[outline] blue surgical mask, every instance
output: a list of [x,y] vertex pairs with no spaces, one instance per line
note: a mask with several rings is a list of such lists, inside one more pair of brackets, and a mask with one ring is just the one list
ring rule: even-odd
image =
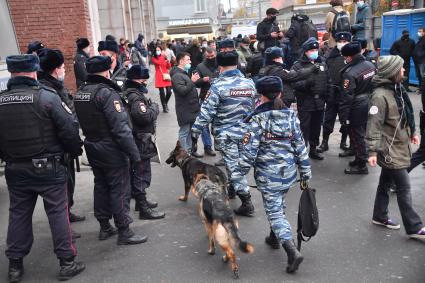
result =
[[316,52],[309,53],[308,58],[311,60],[316,60],[318,57],[319,56],[318,51],[314,51]]
[[157,50],[156,53],[157,56],[161,55],[161,51]]
[[360,8],[361,8],[365,5],[364,1],[358,1],[357,3],[357,7]]
[[186,72],[190,70],[191,66],[191,64],[189,63],[187,64],[186,65],[185,63],[184,68]]

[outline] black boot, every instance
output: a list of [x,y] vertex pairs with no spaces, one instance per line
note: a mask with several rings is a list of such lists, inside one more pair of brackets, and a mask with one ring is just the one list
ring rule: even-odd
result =
[[229,199],[235,199],[236,197],[236,193],[232,184],[230,183],[229,182],[227,189]]
[[169,113],[168,108],[166,104],[162,104],[163,112],[164,113],[168,113],[168,111]]
[[328,135],[324,135],[322,141],[321,145],[317,148],[317,152],[320,153],[322,153],[328,151],[329,149],[328,143],[329,137]]
[[286,240],[282,245],[287,254],[288,258],[288,264],[286,270],[287,273],[294,273],[302,262],[304,258],[301,254],[297,249],[293,240]]
[[18,258],[14,259],[15,258],[11,258],[9,259],[9,263],[8,278],[10,283],[17,283],[21,281],[24,273],[23,260],[22,258]]
[[349,167],[355,167],[356,166],[358,162],[357,159],[353,159],[355,160],[349,162]]
[[117,229],[112,226],[109,222],[109,220],[105,220],[107,221],[102,220],[101,222],[100,220],[100,224],[101,228],[98,237],[99,240],[105,240],[117,234]]
[[216,156],[216,153],[214,152],[210,146],[208,146],[204,148],[204,151],[206,155],[211,156]]
[[84,216],[77,215],[70,212],[69,215],[69,219],[71,223],[76,222],[78,222],[85,221],[86,217]]
[[354,167],[350,167],[344,170],[345,175],[346,174],[353,175],[367,175],[368,173],[368,169],[366,165],[366,162],[362,161],[358,161],[356,165]]
[[[158,205],[158,203],[153,201],[150,201],[146,199],[146,202],[149,208],[156,208]],[[135,203],[135,210],[136,212],[140,210],[140,204],[137,200]]]
[[338,156],[342,158],[346,157],[350,157],[355,155],[353,150],[350,147],[349,149],[344,151],[341,154],[340,152]]
[[315,146],[311,146],[310,148],[309,157],[312,159],[318,160],[322,160],[324,159],[323,155],[318,152]]
[[197,153],[197,144],[193,142],[192,143],[191,155],[197,158],[201,158],[204,156],[201,154]]
[[147,202],[147,200],[138,200],[140,209],[139,214],[139,219],[150,220],[161,219],[165,217],[165,213],[156,211],[154,209],[150,208]]
[[144,243],[149,239],[145,236],[137,235],[128,227],[124,228],[120,228],[118,232],[117,246],[118,245],[132,245]]
[[68,259],[60,258],[60,271],[58,276],[58,280],[61,281],[65,281],[70,279],[82,272],[85,268],[85,266],[82,262],[78,262],[74,261],[74,257]]
[[270,234],[265,239],[265,243],[270,246],[270,247],[274,249],[278,249],[280,248],[280,244],[273,230],[270,230]]
[[252,215],[254,212],[254,207],[251,201],[251,196],[249,192],[240,192],[238,193],[237,193],[242,203],[240,207],[239,208],[234,210],[235,214],[242,216],[252,216]]
[[349,150],[349,146],[347,144],[347,135],[346,133],[342,133],[342,135],[340,145],[340,149],[345,150],[343,151]]

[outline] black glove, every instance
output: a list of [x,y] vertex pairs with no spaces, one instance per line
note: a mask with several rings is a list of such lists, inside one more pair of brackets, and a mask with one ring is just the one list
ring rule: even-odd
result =
[[318,64],[313,64],[312,71],[312,72],[316,74],[319,73],[320,69],[320,65]]
[[133,172],[141,172],[142,170],[142,164],[141,160],[137,160],[139,161],[135,161],[131,162],[131,168]]

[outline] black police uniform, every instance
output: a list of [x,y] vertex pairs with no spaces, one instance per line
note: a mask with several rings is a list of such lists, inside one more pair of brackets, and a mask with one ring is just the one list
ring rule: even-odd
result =
[[51,228],[55,253],[59,259],[73,259],[77,253],[72,241],[67,208],[67,171],[64,162],[64,153],[74,156],[81,154],[81,142],[79,136],[79,126],[77,121],[69,108],[62,103],[55,91],[40,84],[34,79],[27,77],[14,77],[9,80],[7,91],[0,94],[0,157],[6,161],[5,174],[10,197],[10,211],[6,255],[10,259],[21,259],[29,253],[33,242],[32,223],[32,215],[39,195],[43,198],[44,206]]
[[[73,98],[69,91],[65,88],[63,83],[52,76],[46,72],[40,71],[38,74],[38,79],[40,83],[46,86],[55,90],[57,94],[60,98],[62,102],[66,104],[76,118],[75,107],[74,108]],[[68,206],[69,212],[74,204],[75,178],[75,159],[78,163],[78,158],[74,159],[66,155],[65,161],[67,166],[68,180],[67,178],[68,198]],[[72,223],[73,221],[72,217],[74,217],[74,221],[83,220],[86,218],[81,216],[73,215],[71,216],[70,212],[70,219]]]
[[124,85],[124,95],[127,100],[127,109],[131,119],[134,139],[139,150],[141,161],[141,170],[131,170],[131,193],[136,200],[136,206],[140,211],[139,219],[156,219],[163,218],[165,214],[151,210],[158,205],[148,201],[146,195],[146,189],[150,186],[152,176],[150,159],[157,155],[157,150],[156,146],[152,140],[152,136],[155,132],[155,126],[159,111],[158,104],[152,102],[144,96],[148,91],[144,85],[137,83],[131,80],[127,80]]
[[[319,145],[319,140],[324,111],[326,97],[332,94],[332,90],[329,75],[328,68],[325,63],[324,58],[319,56],[315,63],[317,72],[307,78],[292,84],[294,88],[297,102],[297,106],[301,129],[302,130],[305,142],[310,145],[310,158],[321,159],[324,158],[316,153],[316,146]],[[313,67],[311,62],[304,54],[299,61],[295,62],[291,70],[298,72],[304,69]]]
[[368,110],[369,96],[372,91],[372,79],[376,72],[374,64],[366,60],[360,53],[352,57],[352,61],[341,70],[342,77],[341,82],[341,98],[339,106],[340,108],[340,120],[342,125],[347,127],[350,139],[356,159],[350,163],[350,168],[346,170],[348,174],[356,168],[361,168],[364,172],[362,173],[367,173],[366,163],[368,158],[368,154],[366,150],[365,138],[368,115]]
[[79,90],[74,99],[75,108],[85,137],[84,144],[88,159],[94,174],[94,214],[101,227],[99,239],[103,240],[116,233],[110,224],[109,219],[113,218],[119,233],[118,244],[126,244],[119,239],[130,238],[135,234],[129,229],[129,225],[132,221],[128,211],[130,170],[128,157],[134,162],[140,162],[140,156],[131,131],[127,114],[121,101],[119,93],[122,89],[110,80],[99,75],[89,74],[86,81]]

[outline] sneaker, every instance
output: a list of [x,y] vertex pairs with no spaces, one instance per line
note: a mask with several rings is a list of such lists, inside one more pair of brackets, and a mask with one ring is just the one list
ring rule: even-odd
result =
[[[376,225],[383,226],[387,227],[385,228],[393,229],[395,230],[400,229],[400,224],[397,223],[390,219],[387,219],[389,220],[383,221],[372,220],[372,223]],[[424,238],[425,236],[425,230],[424,232]]]
[[422,228],[418,231],[418,232],[414,234],[410,234],[409,237],[415,239],[425,239],[425,227],[424,227]]

